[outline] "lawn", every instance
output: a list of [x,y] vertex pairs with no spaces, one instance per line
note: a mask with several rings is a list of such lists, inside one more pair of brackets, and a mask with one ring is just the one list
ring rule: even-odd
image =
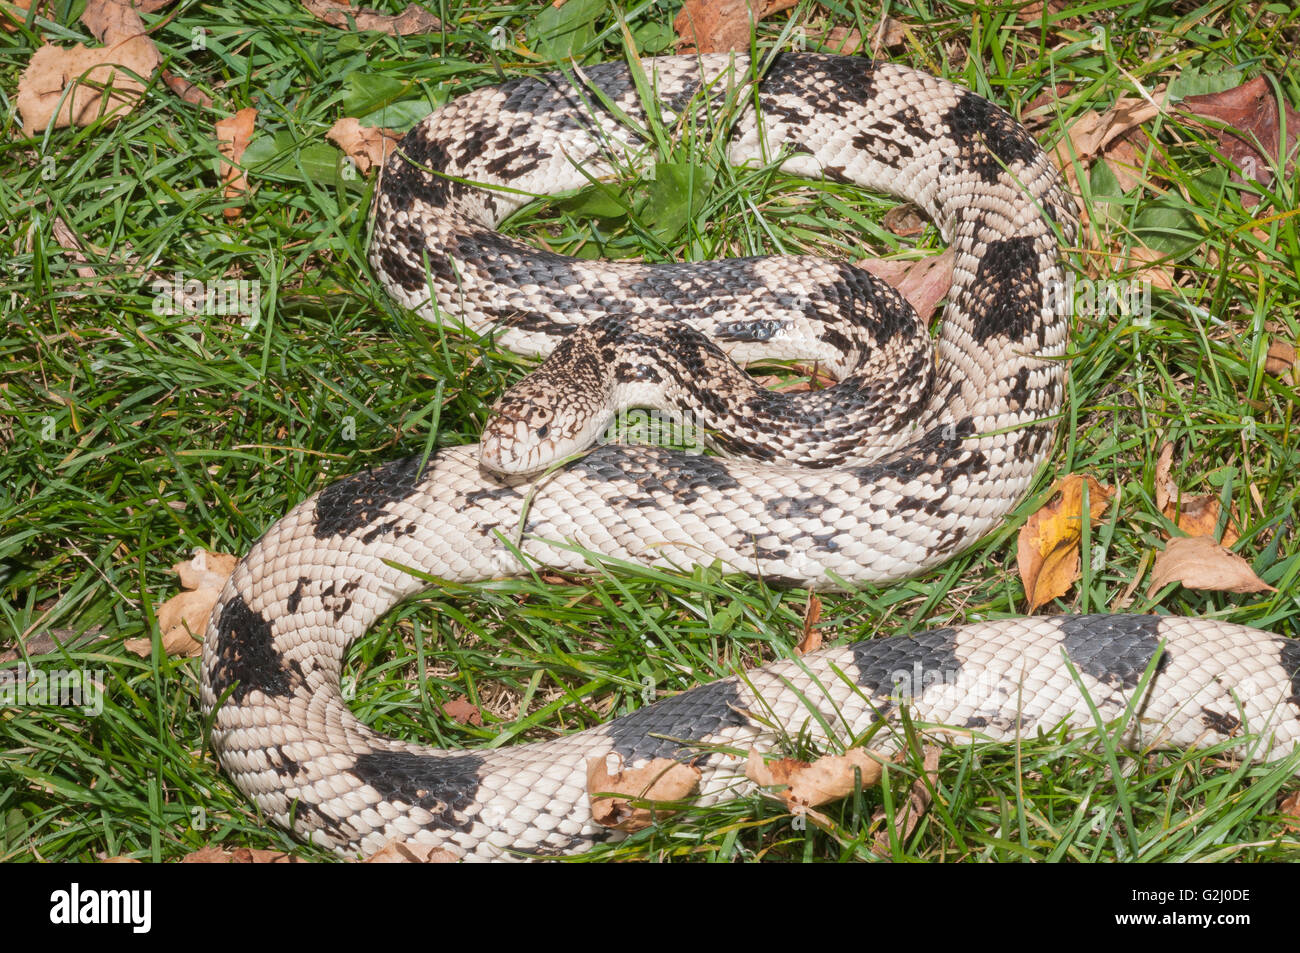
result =
[[[163,60],[138,102],[122,117],[75,128],[25,128],[15,104],[18,78],[41,43],[96,43],[74,3],[55,2],[0,34],[0,91],[8,107],[0,159],[0,256],[5,317],[0,346],[0,666],[88,673],[104,690],[92,707],[0,703],[0,860],[178,859],[204,847],[277,849],[316,859],[331,856],[265,824],[205,751],[196,659],[164,653],[155,614],[181,587],[171,567],[202,549],[239,555],[295,504],[340,476],[426,449],[475,442],[492,402],[531,365],[483,339],[429,325],[388,300],[365,260],[373,182],[324,135],[341,116],[401,131],[462,91],[576,62],[673,52],[672,3],[431,3],[444,29],[405,37],[330,26],[289,0],[262,0],[226,7],[182,1],[142,17]],[[1079,582],[1038,612],[1156,612],[1210,617],[1300,637],[1300,438],[1294,425],[1298,391],[1278,359],[1300,334],[1300,219],[1293,171],[1243,186],[1213,129],[1178,111],[1179,101],[1271,76],[1270,95],[1300,105],[1300,13],[1285,3],[1099,1],[1044,15],[1017,3],[891,2],[895,31],[883,31],[875,3],[802,3],[757,24],[757,49],[837,47],[853,29],[885,57],[955,80],[1009,109],[1048,147],[1061,143],[1089,226],[1070,263],[1078,287],[1135,290],[1121,302],[1094,295],[1074,318],[1067,411],[1035,491],[977,546],[921,578],[823,596],[819,628],[828,645],[1027,612],[1016,564],[1017,534],[1064,474],[1085,473],[1117,491],[1087,535]],[[452,748],[493,746],[592,727],[672,692],[790,654],[803,633],[810,595],[702,567],[685,574],[595,565],[589,578],[549,575],[434,591],[391,612],[351,652],[355,712],[381,731]],[[907,833],[891,823],[923,769],[920,738],[877,787],[829,808],[824,829],[759,795],[678,814],[591,859],[1268,860],[1300,857],[1300,840],[1282,816],[1281,799],[1297,791],[1294,766],[1241,764],[1222,750],[1170,753],[1116,749],[1120,728],[1075,738],[1055,731],[1014,744],[944,748],[928,813]],[[672,153],[707,186],[681,202],[670,175],[630,183],[625,211],[587,194],[531,206],[508,223],[513,232],[568,253],[665,261],[783,252],[909,260],[942,247],[931,225],[899,233],[884,217],[897,203],[844,186],[713,164],[704,134]],[[1151,585],[1154,560],[1174,528],[1155,500],[1163,444],[1174,444],[1171,475],[1186,496],[1213,496],[1235,550],[1273,590],[1244,594]],[[245,164],[249,192],[227,197],[213,123],[249,106],[258,110]],[[1080,132],[1126,102],[1162,104],[1137,133],[1097,144]],[[443,709],[463,696],[483,724],[462,724]],[[163,70],[205,94],[182,98]]]

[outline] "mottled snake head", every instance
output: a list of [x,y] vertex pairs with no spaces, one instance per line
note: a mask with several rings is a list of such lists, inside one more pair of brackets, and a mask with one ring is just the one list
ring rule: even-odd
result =
[[483,431],[479,451],[479,463],[487,469],[510,475],[525,475],[541,472],[555,464],[591,448],[609,424],[610,413],[603,413],[588,402],[559,393],[535,394],[527,393],[529,378],[505,395],[497,404]]

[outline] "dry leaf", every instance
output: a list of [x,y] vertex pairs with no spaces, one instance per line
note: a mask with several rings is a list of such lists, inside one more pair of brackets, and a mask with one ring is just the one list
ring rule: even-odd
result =
[[942,253],[911,261],[868,259],[858,262],[858,265],[895,288],[910,304],[922,321],[928,323],[939,302],[945,298],[952,283],[955,252],[951,247]]
[[41,46],[31,57],[19,80],[15,106],[22,115],[24,134],[29,136],[53,122],[55,128],[72,125],[86,126],[103,117],[117,118],[129,111],[140,98],[147,82],[161,61],[157,49],[149,37],[141,33],[104,47],[90,48],[80,44],[65,48],[49,45]]
[[678,49],[684,53],[697,52],[704,53],[749,50],[752,23],[796,5],[797,0],[686,0],[672,25],[679,38]]
[[1102,158],[1116,178],[1122,192],[1127,192],[1143,184],[1144,180],[1141,176],[1142,162],[1133,143],[1132,134],[1116,141],[1103,153]]
[[74,234],[61,217],[56,216],[53,221],[52,234],[58,244],[69,253],[69,258],[78,263],[74,270],[82,279],[92,279],[97,277],[95,270],[87,264],[88,260],[82,252],[81,243],[78,237]]
[[822,602],[810,589],[803,624],[802,638],[796,647],[796,652],[801,655],[816,651],[822,646],[822,637],[817,625],[820,619],[822,611]]
[[1098,522],[1114,492],[1091,477],[1070,474],[1057,483],[1055,495],[1027,520],[1018,537],[1018,568],[1029,604],[1029,612],[1066,593],[1079,575],[1080,554],[1079,550],[1082,533],[1082,496],[1085,479],[1088,487],[1090,516],[1093,526]]
[[859,51],[863,43],[860,32],[856,29],[839,26],[830,29],[816,39],[817,43],[830,52],[843,55],[850,55]]
[[482,716],[478,707],[469,702],[466,696],[462,695],[443,705],[442,710],[446,716],[461,724],[482,726]]
[[[1286,148],[1279,151],[1282,119],[1273,85],[1262,75],[1241,85],[1223,92],[1187,97],[1182,100],[1181,110],[1199,117],[1217,120],[1224,125],[1220,128],[1207,127],[1217,138],[1223,155],[1236,167],[1231,174],[1233,181],[1242,182],[1246,176],[1267,187],[1272,180],[1271,162],[1275,165],[1285,156],[1284,176],[1290,177],[1293,173],[1296,142],[1300,135],[1300,113],[1285,103]],[[1242,206],[1251,207],[1259,203],[1258,196],[1242,192]]]
[[254,864],[277,863],[304,863],[300,859],[292,855],[279,851],[260,849],[238,848],[228,849],[217,846],[209,846],[186,855],[180,862],[184,863],[212,864],[221,863]]
[[[15,32],[19,26],[27,22],[27,12],[31,7],[33,0],[0,0],[0,28],[7,32]],[[37,15],[49,17],[45,8],[46,4],[42,3]]]
[[886,15],[882,19],[877,29],[873,35],[872,46],[872,57],[878,56],[881,50],[895,47],[904,43],[910,34],[911,28],[907,25],[891,17]]
[[427,844],[414,842],[402,842],[394,840],[387,843],[373,854],[366,858],[365,863],[454,863],[461,859],[447,849]]
[[902,237],[913,237],[922,233],[926,226],[927,221],[916,206],[909,203],[893,206],[886,213],[883,220],[884,226],[893,233]]
[[426,10],[414,4],[409,4],[400,14],[391,15],[369,8],[353,8],[344,0],[303,0],[303,5],[311,14],[329,25],[345,29],[381,32],[393,35],[409,35],[443,31],[443,26],[440,20]]
[[1154,288],[1171,291],[1174,286],[1174,265],[1167,255],[1135,242],[1130,246],[1124,259],[1120,265],[1121,270],[1132,270],[1135,278],[1148,280]]
[[1297,354],[1295,347],[1289,342],[1275,338],[1270,344],[1265,363],[1266,372],[1283,379],[1290,383],[1295,383],[1295,376],[1292,372],[1296,368]]
[[[172,570],[179,575],[184,591],[166,601],[157,609],[157,619],[164,653],[169,656],[188,657],[198,655],[203,647],[198,638],[206,629],[212,609],[226,581],[233,571],[237,561],[235,556],[200,551],[193,559],[174,565]],[[126,649],[142,657],[148,657],[152,650],[152,639],[144,638],[128,640],[124,643]]]
[[1279,803],[1278,812],[1282,815],[1284,828],[1289,832],[1300,832],[1300,792],[1296,792],[1285,798]]
[[400,140],[400,134],[391,130],[373,127],[362,127],[356,118],[345,117],[338,120],[325,135],[340,147],[356,164],[363,176],[376,166],[382,166]]
[[207,108],[212,106],[212,99],[199,88],[182,77],[164,68],[161,75],[164,82],[171,92],[183,100],[202,107]]
[[1205,536],[1173,538],[1168,542],[1164,551],[1157,554],[1152,573],[1152,582],[1148,592],[1148,599],[1170,582],[1177,582],[1189,589],[1247,593],[1276,590],[1258,578],[1246,560]]
[[234,117],[220,120],[214,125],[219,149],[223,158],[220,164],[220,175],[225,185],[225,198],[234,202],[223,211],[227,220],[238,218],[241,213],[242,201],[247,192],[247,181],[244,172],[236,166],[241,159],[251,140],[258,111],[250,106],[238,111]]
[[200,551],[192,559],[177,564],[172,567],[179,577],[183,588],[196,589],[203,587],[221,588],[233,572],[238,561],[237,557],[229,554]]
[[[901,814],[895,813],[895,821],[901,821],[901,829],[895,827],[895,838],[900,843],[905,842],[910,836],[932,802],[931,792],[937,783],[940,749],[933,745],[926,745],[924,749],[923,764],[925,775],[929,783],[919,778],[910,787],[908,801]],[[890,837],[888,831],[881,831],[875,837],[875,847],[878,852],[885,852],[889,850]],[[873,814],[873,821],[879,824],[888,818],[882,807]]]
[[[1156,466],[1155,481],[1155,500],[1158,510],[1188,536],[1204,536],[1215,538],[1222,506],[1217,496],[1207,495],[1192,497],[1184,497],[1171,475],[1174,445],[1167,441],[1162,447]],[[1225,525],[1221,542],[1230,547],[1241,537],[1233,512]]]
[[1058,168],[1063,172],[1071,191],[1078,191],[1077,179],[1078,169],[1085,168],[1109,146],[1163,111],[1166,98],[1166,87],[1162,85],[1151,91],[1151,97],[1122,97],[1106,112],[1086,112],[1072,121],[1066,131],[1066,135],[1055,147],[1053,155]]
[[[657,758],[640,768],[625,768],[616,753],[605,757],[588,758],[587,787],[593,818],[600,825],[628,832],[640,830],[654,823],[655,817],[670,813],[657,805],[663,802],[677,802],[695,797],[702,772],[698,768],[665,758]],[[655,807],[634,806],[631,801],[651,802]]]
[[841,799],[859,788],[858,777],[862,789],[877,783],[882,772],[879,756],[861,748],[852,748],[843,755],[825,755],[810,763],[792,759],[779,759],[767,764],[756,750],[750,749],[745,776],[763,787],[786,787],[777,793],[791,810],[801,810]]

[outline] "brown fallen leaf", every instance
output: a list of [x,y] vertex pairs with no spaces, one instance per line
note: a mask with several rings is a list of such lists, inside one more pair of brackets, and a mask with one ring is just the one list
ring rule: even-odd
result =
[[871,48],[873,58],[879,56],[882,50],[889,49],[902,45],[912,33],[912,27],[887,15],[882,17],[881,21],[873,34]]
[[801,655],[816,651],[822,646],[823,639],[820,631],[817,626],[822,612],[822,603],[816,594],[810,590],[803,623],[802,637],[796,648],[796,652]]
[[679,39],[677,45],[679,52],[687,53],[696,52],[704,53],[749,50],[752,23],[796,5],[799,0],[687,0],[672,24]]
[[353,8],[344,0],[303,0],[303,6],[315,17],[332,26],[360,31],[382,32],[392,35],[407,35],[440,32],[444,29],[442,22],[432,14],[415,4],[409,4],[400,14],[392,15],[368,8]]
[[239,217],[242,210],[242,201],[248,190],[246,175],[237,165],[251,141],[258,112],[255,108],[247,107],[238,111],[235,116],[217,121],[215,127],[219,150],[222,156],[220,167],[220,176],[225,185],[225,198],[233,203],[224,208],[224,215],[229,221]]
[[442,711],[446,716],[461,724],[482,726],[482,716],[479,708],[471,703],[466,696],[462,695],[442,705]]
[[1064,137],[1054,147],[1053,158],[1066,179],[1069,191],[1078,192],[1078,178],[1080,171],[1087,169],[1096,158],[1106,153],[1111,146],[1138,129],[1141,124],[1164,112],[1168,89],[1162,84],[1151,91],[1150,97],[1121,97],[1105,112],[1092,111],[1083,113],[1070,122]]
[[1157,554],[1152,573],[1152,582],[1148,590],[1148,599],[1170,582],[1176,582],[1189,589],[1247,593],[1277,590],[1260,580],[1244,558],[1220,545],[1209,537],[1198,536],[1194,537],[1180,537],[1169,540],[1164,551]]
[[[1223,155],[1235,166],[1230,175],[1233,181],[1243,182],[1247,177],[1265,186],[1271,183],[1273,176],[1272,168],[1285,158],[1284,177],[1293,175],[1297,140],[1300,136],[1300,113],[1283,100],[1286,132],[1285,148],[1280,150],[1283,113],[1279,111],[1278,96],[1273,86],[1264,75],[1233,88],[1217,93],[1184,97],[1180,107],[1183,112],[1204,119],[1216,120],[1221,126],[1199,123],[1216,137]],[[1259,202],[1258,196],[1242,192],[1241,200],[1244,207],[1252,207]]]
[[[666,810],[661,805],[690,799],[697,793],[701,773],[698,768],[665,758],[656,758],[640,768],[624,768],[617,754],[606,757],[595,757],[588,759],[587,787],[593,818],[600,825],[628,832],[644,829],[654,823],[656,817],[672,812],[671,806]],[[650,803],[634,805],[633,801]]]
[[1072,474],[1057,482],[1055,495],[1027,520],[1018,537],[1018,568],[1031,614],[1040,606],[1066,593],[1079,575],[1082,528],[1082,499],[1085,482],[1088,488],[1090,518],[1093,525],[1098,522],[1114,492],[1091,477]]
[[382,165],[400,142],[400,134],[391,130],[374,127],[362,127],[355,117],[344,117],[335,122],[325,135],[337,145],[355,162],[358,169],[364,176],[373,168]]
[[894,234],[904,237],[913,237],[922,233],[926,227],[927,221],[918,208],[909,202],[889,208],[883,219],[883,226]]
[[810,763],[788,758],[765,762],[756,749],[750,750],[746,767],[746,777],[764,787],[785,787],[782,791],[772,792],[784,800],[789,810],[798,811],[841,799],[859,788],[863,789],[877,783],[882,773],[880,757],[863,748],[852,748],[843,755],[825,755]]
[[[1167,441],[1162,447],[1155,470],[1155,501],[1158,510],[1188,536],[1206,536],[1215,538],[1222,507],[1217,496],[1211,495],[1188,497],[1183,495],[1171,475],[1174,444]],[[1236,522],[1234,509],[1225,525],[1221,541],[1223,545],[1231,547],[1241,537]]]
[[91,3],[82,18],[105,45],[94,49],[78,43],[66,48],[46,44],[35,51],[19,79],[15,105],[22,115],[24,134],[29,136],[53,122],[53,127],[86,126],[102,118],[119,118],[130,110],[142,95],[150,78],[162,60],[137,13],[127,5],[108,3]]
[[1134,279],[1150,281],[1153,288],[1164,290],[1172,290],[1175,285],[1174,265],[1169,256],[1145,246],[1134,239],[1129,245],[1119,266],[1121,270],[1132,271]]
[[[0,4],[0,29],[9,32],[13,32],[27,22],[27,13],[31,7],[33,0],[3,0]],[[38,15],[47,16],[46,7],[48,3],[42,2],[38,10]]]
[[1134,136],[1129,134],[1117,140],[1103,152],[1101,158],[1114,175],[1122,191],[1127,192],[1145,183],[1142,172],[1143,162],[1134,144]]
[[[238,559],[231,555],[200,551],[193,559],[176,564],[171,568],[179,575],[184,591],[169,599],[158,608],[156,615],[164,653],[170,657],[191,657],[201,653],[202,643],[198,639],[206,629],[212,609],[227,579],[233,571]],[[126,640],[124,646],[128,651],[147,658],[152,652],[152,640],[148,638]]]
[[269,863],[282,864],[303,863],[303,860],[285,852],[262,849],[236,848],[229,849],[216,846],[207,846],[191,853],[182,858],[181,863],[211,864],[222,863],[247,864],[262,864]]
[[416,842],[403,842],[394,840],[387,843],[373,854],[366,858],[365,863],[454,863],[459,861],[458,857],[447,849]]
[[76,264],[74,269],[79,277],[90,280],[97,277],[96,270],[88,265],[88,258],[83,254],[82,243],[60,216],[56,216],[53,221],[52,228],[52,234],[59,246],[68,252],[68,257]]
[[[924,748],[923,765],[925,776],[929,783],[919,778],[910,787],[908,801],[901,813],[895,813],[896,824],[901,822],[901,827],[895,826],[895,837],[898,843],[903,843],[908,839],[932,802],[931,792],[937,783],[940,748],[927,744]],[[882,830],[875,836],[875,847],[878,854],[889,851],[890,837],[888,830]],[[873,821],[880,824],[888,819],[882,807],[873,814]]]
[[924,322],[929,323],[939,302],[945,298],[952,283],[955,253],[950,247],[942,253],[911,261],[869,259],[858,262],[860,266],[892,286],[905,298]]
[[1296,381],[1295,371],[1297,363],[1297,353],[1294,345],[1284,340],[1274,338],[1271,342],[1268,350],[1265,365],[1265,371],[1293,385]]
[[1291,833],[1300,832],[1300,792],[1296,792],[1283,799],[1279,804],[1278,811],[1282,817],[1284,829]]
[[814,33],[808,33],[808,39],[810,43],[814,43],[829,52],[844,55],[850,55],[859,51],[863,45],[863,39],[858,29],[837,26]]
[[181,99],[192,104],[207,108],[212,106],[212,99],[198,87],[182,77],[168,70],[164,69],[161,74],[162,79],[172,93]]

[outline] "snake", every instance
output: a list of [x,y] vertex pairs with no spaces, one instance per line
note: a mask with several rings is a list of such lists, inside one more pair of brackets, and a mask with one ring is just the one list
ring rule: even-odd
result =
[[[1008,741],[1057,727],[1090,730],[1129,713],[1127,743],[1164,748],[1228,743],[1258,761],[1285,757],[1300,739],[1300,642],[1221,621],[1153,615],[1092,615],[1000,619],[859,642],[791,656],[665,697],[587,731],[496,749],[441,749],[382,736],[354,716],[339,686],[348,647],[393,606],[441,579],[456,585],[525,575],[540,566],[577,574],[620,562],[678,571],[708,563],[776,585],[835,591],[914,576],[952,557],[994,529],[1025,494],[1051,450],[1066,391],[1068,314],[1061,247],[1075,236],[1075,209],[1049,156],[1007,111],[965,88],[908,67],[856,57],[784,51],[761,62],[739,55],[670,56],[571,68],[476,89],[445,103],[405,135],[376,187],[369,264],[397,303],[432,321],[544,359],[584,332],[578,363],[612,357],[615,379],[642,383],[656,374],[708,405],[725,389],[700,371],[698,331],[737,367],[774,356],[836,368],[839,382],[764,418],[764,396],[745,391],[719,455],[609,441],[542,466],[511,449],[512,438],[544,442],[587,386],[500,406],[492,443],[441,448],[346,476],[312,495],[272,526],[235,567],[213,610],[203,644],[200,699],[219,766],[271,821],[345,857],[369,856],[392,844],[420,844],[464,860],[530,859],[575,854],[628,835],[594,817],[593,763],[621,772],[671,761],[695,772],[688,798],[705,805],[751,793],[746,752],[774,758],[794,736],[823,751],[845,750],[871,731],[873,757],[888,754],[901,713],[958,739]],[[892,289],[849,262],[799,255],[656,263],[572,258],[501,235],[500,222],[536,197],[582,188],[656,161],[655,129],[714,129],[730,163],[849,184],[914,202],[954,253],[953,278],[935,339]],[[690,339],[657,369],[638,355],[676,328]],[[767,452],[800,426],[830,434],[812,448]]]

